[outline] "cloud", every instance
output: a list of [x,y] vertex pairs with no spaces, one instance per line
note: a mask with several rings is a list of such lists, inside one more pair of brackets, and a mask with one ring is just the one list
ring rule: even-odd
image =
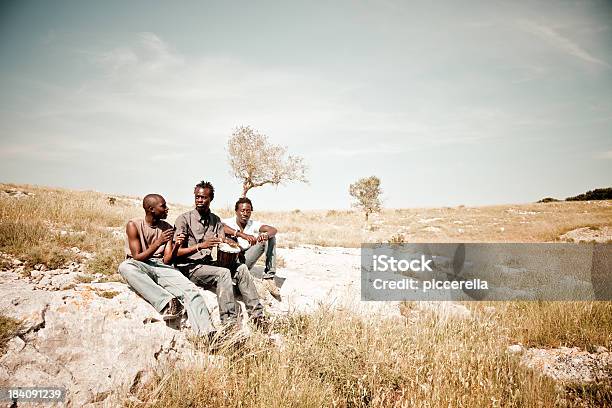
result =
[[556,31],[551,27],[526,20],[520,20],[518,23],[522,29],[539,37],[545,40],[556,48],[566,53],[567,54],[589,63],[610,68],[610,66],[607,62],[596,57],[581,47],[570,39],[563,36]]
[[188,144],[192,142],[213,142],[213,149],[220,150],[234,127],[243,124],[252,126],[269,135],[273,141],[307,134],[314,138],[325,139],[329,133],[347,132],[425,132],[431,130],[430,125],[406,113],[370,113],[359,106],[359,102],[346,95],[346,90],[358,88],[357,84],[332,78],[306,74],[298,69],[286,69],[259,64],[250,64],[235,58],[221,56],[201,57],[179,55],[154,33],[141,33],[128,43],[107,51],[88,51],[83,55],[105,75],[92,77],[75,92],[65,89],[54,90],[51,96],[54,102],[45,104],[39,115],[84,123],[99,122],[103,116],[108,126],[121,133],[133,128],[132,136],[147,133],[147,139],[163,140],[168,138]]
[[449,92],[462,92],[449,84],[440,85],[440,90],[415,86],[408,99],[378,102],[385,97],[384,90],[364,83],[359,77],[324,75],[307,71],[303,68],[251,63],[241,59],[220,55],[211,56],[181,55],[156,34],[145,31],[112,48],[79,50],[76,57],[91,64],[90,76],[80,79],[73,87],[32,82],[32,93],[36,95],[19,125],[25,140],[52,134],[61,136],[54,150],[75,155],[75,146],[86,152],[107,151],[114,155],[126,150],[150,148],[155,150],[154,162],[164,158],[176,165],[185,161],[185,151],[205,150],[212,155],[225,157],[225,144],[233,129],[239,125],[250,125],[269,136],[272,142],[285,145],[290,140],[289,150],[296,149],[303,155],[333,155],[350,159],[372,153],[391,154],[401,151],[425,149],[458,144],[470,145],[485,139],[499,138],[516,129],[532,125],[520,116],[502,109],[452,102]]

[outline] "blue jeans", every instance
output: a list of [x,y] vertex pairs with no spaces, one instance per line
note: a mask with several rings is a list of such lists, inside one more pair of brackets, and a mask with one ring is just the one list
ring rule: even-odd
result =
[[129,259],[122,262],[119,267],[119,272],[133,289],[152,305],[160,313],[172,298],[176,298],[185,306],[190,325],[197,335],[203,336],[215,331],[204,299],[195,285],[179,271],[164,263],[160,260],[148,260],[144,262]]
[[264,274],[263,275],[263,279],[269,279],[274,278],[276,271],[276,237],[272,237],[265,241],[261,241],[247,249],[244,254],[245,262],[250,271],[262,254],[266,253]]

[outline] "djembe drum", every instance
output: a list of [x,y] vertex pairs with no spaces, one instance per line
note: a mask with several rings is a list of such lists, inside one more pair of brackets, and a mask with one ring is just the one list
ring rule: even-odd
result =
[[237,259],[240,252],[240,247],[230,245],[226,243],[222,243],[218,245],[217,258],[216,266],[232,269],[237,262]]

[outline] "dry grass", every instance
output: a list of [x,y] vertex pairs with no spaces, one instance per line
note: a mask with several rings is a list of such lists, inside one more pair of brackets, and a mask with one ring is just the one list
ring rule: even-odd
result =
[[32,186],[0,184],[0,191],[15,189],[28,193],[26,197],[14,197],[0,194],[0,250],[17,255],[25,262],[28,269],[41,262],[52,269],[61,267],[71,261],[82,261],[81,256],[69,249],[73,247],[96,254],[95,258],[89,262],[89,270],[93,272],[115,273],[118,263],[115,257],[122,256],[123,241],[112,235],[112,228],[123,228],[127,219],[139,215],[140,211],[130,199],[118,200],[115,205],[110,205],[105,195],[94,192],[81,192]]
[[[276,324],[276,329],[286,337],[283,349],[271,346],[263,336],[253,336],[242,349],[224,352],[225,363],[188,371],[177,370],[150,383],[139,395],[140,399],[154,406],[340,406],[473,407],[488,406],[519,407],[554,406],[560,399],[552,384],[525,371],[505,352],[507,345],[518,342],[537,347],[578,346],[587,349],[596,345],[612,346],[612,307],[610,302],[495,302],[466,304],[474,311],[475,319],[443,322],[434,315],[424,315],[414,324],[388,319],[372,321],[345,311],[333,310],[323,307],[311,314],[293,314]],[[371,216],[370,224],[366,226],[361,213],[334,210],[320,211],[258,212],[253,217],[279,228],[279,244],[287,246],[306,244],[357,247],[363,242],[529,242],[555,241],[563,233],[576,228],[610,226],[612,218],[612,201],[493,206],[489,207],[387,210]],[[112,204],[106,194],[3,184],[0,188],[0,250],[18,255],[30,267],[40,262],[55,268],[70,260],[83,260],[69,248],[76,247],[96,254],[88,264],[89,272],[102,272],[108,281],[121,280],[115,269],[123,257],[123,228],[128,219],[143,216],[139,199],[117,196]],[[11,322],[0,319],[0,338],[8,338],[17,330]],[[24,198],[1,195],[2,189],[16,189],[29,193]],[[189,207],[171,205],[170,222]],[[214,211],[224,217],[233,215],[232,208]],[[495,306],[494,315],[486,315],[485,306]],[[112,297],[115,293],[102,291],[99,295]]]
[[103,290],[98,288],[94,288],[94,292],[99,296],[107,299],[111,299],[118,295],[119,293],[120,292],[108,290]]
[[277,324],[276,329],[286,338],[283,349],[272,346],[257,335],[238,351],[225,351],[224,363],[199,370],[176,371],[151,383],[138,397],[143,401],[157,407],[228,406],[270,407],[299,406],[382,407],[394,406],[415,407],[478,407],[487,406],[520,407],[553,406],[559,398],[552,384],[523,370],[514,358],[505,353],[507,330],[488,320],[480,320],[441,322],[432,314],[413,326],[393,320],[367,320],[348,311],[338,311],[322,307],[312,314],[294,314]]
[[486,315],[485,308],[490,307],[495,307],[493,318],[509,330],[508,334],[512,342],[522,344],[528,347],[551,348],[564,346],[569,347],[578,347],[589,350],[597,346],[612,348],[612,302],[601,301],[583,302],[554,302],[517,301],[515,302],[465,302],[464,305],[479,314]]
[[470,207],[407,209],[386,209],[379,213],[370,215],[370,221],[366,226],[362,214],[357,212],[332,210],[326,211],[255,212],[252,217],[278,227],[280,232],[279,245],[290,247],[305,243],[327,246],[358,247],[363,243],[372,242],[387,242],[392,239],[401,240],[405,242],[546,242],[555,241],[565,232],[582,227],[598,228],[612,225],[612,201],[568,202]]
[[78,274],[75,280],[80,283],[90,283],[94,281],[94,277],[90,275],[88,275]]
[[17,320],[10,317],[6,316],[0,314],[0,355],[4,350],[8,341],[18,333],[22,323]]

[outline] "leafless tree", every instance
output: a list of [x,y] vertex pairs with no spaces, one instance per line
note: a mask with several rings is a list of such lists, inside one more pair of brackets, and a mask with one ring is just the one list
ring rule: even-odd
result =
[[356,199],[356,202],[352,205],[359,208],[365,212],[365,218],[367,223],[370,214],[381,210],[381,202],[379,197],[382,192],[380,185],[380,179],[374,175],[366,178],[362,178],[350,185],[349,192],[352,197]]
[[286,147],[270,144],[266,135],[261,134],[248,126],[239,126],[234,132],[228,142],[228,157],[231,168],[231,173],[243,183],[242,197],[246,197],[247,193],[251,188],[258,187],[268,184],[278,185],[290,181],[308,182],[306,175],[307,166],[303,163],[303,157],[287,155]]

